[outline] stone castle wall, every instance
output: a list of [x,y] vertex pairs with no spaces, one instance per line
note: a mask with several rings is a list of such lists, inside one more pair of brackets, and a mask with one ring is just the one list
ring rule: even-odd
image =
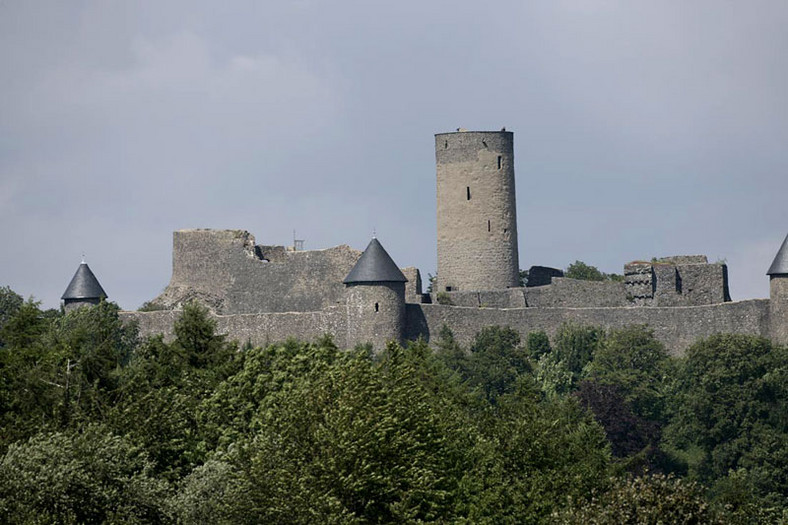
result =
[[633,306],[627,298],[624,283],[604,281],[589,281],[559,277],[553,277],[550,285],[526,288],[525,295],[528,307],[542,308],[547,307],[616,307]]
[[[217,332],[228,336],[242,344],[248,342],[254,345],[262,346],[292,338],[307,341],[312,341],[326,334],[331,334],[340,347],[349,347],[346,309],[344,305],[313,312],[259,313],[255,314],[211,315],[217,322]],[[173,324],[181,312],[174,310],[148,312],[120,312],[124,322],[137,321],[142,337],[164,334],[166,340],[173,340]]]
[[407,339],[414,339],[420,336],[428,340],[437,335],[444,324],[450,328],[459,342],[466,345],[471,343],[476,333],[486,326],[498,325],[511,327],[525,337],[529,332],[542,330],[552,337],[560,325],[568,322],[612,328],[646,324],[653,329],[656,337],[665,344],[671,354],[680,355],[699,338],[718,333],[734,333],[769,337],[769,300],[762,299],[703,306],[640,308],[636,307],[614,308],[547,308],[493,309],[445,306],[441,305],[407,305]]
[[435,139],[437,170],[437,221],[438,291],[465,291],[500,290],[518,286],[519,268],[515,193],[513,133],[503,132],[465,132],[436,134]]
[[[673,355],[680,355],[699,338],[719,333],[734,333],[770,337],[770,300],[759,299],[713,305],[687,307],[565,308],[526,308],[504,309],[447,306],[434,304],[405,304],[405,338],[412,340],[422,336],[428,341],[437,336],[443,324],[448,326],[461,344],[470,345],[476,333],[486,326],[507,326],[519,332],[524,339],[529,332],[542,330],[552,337],[561,324],[568,322],[612,328],[644,324],[652,328],[656,336]],[[348,310],[344,307],[333,307],[319,312],[264,313],[237,315],[216,315],[218,332],[227,334],[242,343],[248,341],[256,345],[263,345],[293,337],[303,340],[312,340],[330,333],[341,348],[359,343],[348,335],[355,330],[348,323]],[[126,321],[137,320],[142,336],[162,333],[171,338],[173,323],[178,314],[177,310],[152,312],[124,312],[120,315]]]

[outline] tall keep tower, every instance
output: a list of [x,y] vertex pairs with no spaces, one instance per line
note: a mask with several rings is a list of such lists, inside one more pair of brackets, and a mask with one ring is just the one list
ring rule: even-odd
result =
[[496,290],[519,286],[519,268],[513,146],[513,133],[502,130],[498,132],[471,132],[463,131],[435,134],[437,173],[437,221],[438,291],[465,291]]

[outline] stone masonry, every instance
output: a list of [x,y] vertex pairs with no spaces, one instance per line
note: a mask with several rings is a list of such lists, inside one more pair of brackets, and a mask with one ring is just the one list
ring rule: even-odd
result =
[[519,287],[519,261],[514,184],[513,134],[509,132],[464,132],[435,134],[437,173],[437,228],[438,280],[432,294],[422,294],[420,273],[415,267],[400,269],[375,238],[363,253],[344,245],[323,250],[297,251],[289,247],[257,244],[252,234],[243,230],[180,230],[173,233],[173,268],[171,281],[163,293],[152,301],[162,311],[121,313],[126,321],[139,323],[142,335],[162,334],[172,338],[172,326],[182,304],[196,299],[209,307],[220,331],[239,341],[262,345],[292,337],[311,340],[330,333],[343,348],[369,342],[378,350],[390,340],[431,339],[446,325],[466,345],[485,325],[509,326],[524,336],[538,329],[553,335],[561,324],[568,322],[614,328],[635,324],[650,326],[672,354],[679,355],[698,338],[724,332],[770,337],[778,343],[788,344],[788,237],[770,267],[770,299],[731,302],[726,264],[712,263],[699,254],[626,263],[623,282],[593,282],[564,278],[559,270],[537,266],[527,288]]

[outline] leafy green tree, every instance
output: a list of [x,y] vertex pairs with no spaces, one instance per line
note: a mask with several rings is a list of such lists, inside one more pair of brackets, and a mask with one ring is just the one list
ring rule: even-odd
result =
[[518,379],[522,376],[527,376],[530,380],[531,367],[524,349],[520,347],[520,334],[508,327],[490,326],[482,329],[475,337],[465,373],[465,378],[471,386],[480,388],[490,402],[494,402],[501,395],[515,390]]
[[41,341],[47,350],[36,370],[39,379],[60,393],[54,407],[59,416],[61,429],[74,422],[86,421],[94,418],[100,419],[112,402],[112,397],[117,387],[120,368],[129,358],[138,341],[138,330],[136,325],[123,323],[118,316],[119,308],[115,303],[102,301],[99,305],[74,309],[56,320]]
[[227,342],[225,336],[215,334],[216,324],[209,316],[207,310],[196,304],[186,305],[174,324],[175,340],[168,344],[160,336],[149,339],[137,347],[130,361],[120,373],[120,385],[116,392],[116,403],[108,413],[109,424],[116,432],[133,437],[156,462],[158,475],[173,481],[184,477],[198,464],[204,460],[208,450],[205,443],[207,430],[201,427],[199,421],[200,407],[204,400],[213,395],[217,386],[239,369],[241,359],[235,343]]
[[596,348],[593,359],[585,369],[584,376],[600,383],[616,386],[636,415],[649,420],[664,423],[666,418],[666,406],[671,377],[674,372],[671,361],[663,344],[654,337],[653,331],[642,325],[637,325],[615,330],[611,330]]
[[604,339],[605,332],[600,328],[566,323],[560,326],[554,338],[552,352],[543,355],[539,360],[536,372],[537,380],[544,392],[549,396],[555,396],[565,394],[574,389],[585,367],[591,362],[598,347]]
[[167,498],[167,484],[152,477],[152,465],[144,453],[124,438],[113,435],[101,427],[90,426],[80,433],[47,433],[36,435],[28,441],[13,444],[0,462],[0,519],[4,523],[139,523],[163,522],[168,519]]
[[686,462],[691,477],[709,484],[728,483],[725,479],[735,472],[738,486],[747,485],[761,505],[767,507],[788,508],[788,380],[788,350],[774,346],[766,339],[742,335],[720,334],[700,341],[689,348],[679,376],[680,386],[675,415],[666,430],[665,447]]
[[462,484],[467,492],[460,499],[468,504],[464,513],[469,523],[547,523],[550,515],[559,509],[564,508],[571,499],[580,498],[592,491],[603,487],[609,475],[609,448],[602,428],[569,397],[543,403],[534,391],[525,390],[501,396],[497,404],[479,422],[480,436],[474,448],[474,462]]
[[526,349],[531,360],[537,361],[544,355],[549,354],[552,350],[548,336],[544,331],[536,331],[528,333],[526,340]]
[[7,322],[22,306],[24,302],[22,296],[16,293],[7,286],[0,288],[0,348],[2,345],[2,328]]
[[173,329],[176,338],[173,344],[174,348],[181,351],[189,366],[196,369],[205,369],[212,368],[221,373],[228,366],[226,373],[231,371],[234,360],[234,355],[237,351],[237,345],[226,342],[226,336],[216,333],[216,321],[210,318],[207,308],[195,302],[184,305],[182,312],[174,324]]
[[610,489],[601,493],[594,494],[589,502],[585,498],[573,500],[573,505],[563,512],[557,512],[553,517],[555,523],[574,524],[580,523],[595,525],[617,525],[625,523],[640,524],[674,523],[679,524],[722,524],[729,523],[725,516],[715,511],[706,499],[702,487],[695,483],[660,474],[630,478],[622,478],[615,481]]
[[578,260],[568,266],[564,273],[565,277],[579,280],[598,281],[614,281],[618,282],[623,281],[623,276],[616,274],[606,274],[595,267]]
[[453,333],[445,323],[439,331],[438,338],[435,344],[435,353],[437,358],[449,368],[461,374],[467,373],[469,357],[468,353],[462,348],[456,340]]
[[594,281],[605,281],[605,275],[595,267],[578,260],[568,266],[564,273],[565,277],[574,279]]
[[[258,410],[260,424],[253,440],[239,450],[238,464],[252,488],[252,507],[241,511],[247,521],[304,523],[327,522],[392,522],[437,521],[450,516],[457,466],[451,445],[453,433],[446,426],[452,419],[443,417],[431,402],[430,392],[423,388],[419,370],[401,347],[389,345],[383,358],[374,364],[363,354],[339,355],[329,366],[312,368],[305,375],[264,398]],[[459,430],[454,422],[451,430]]]

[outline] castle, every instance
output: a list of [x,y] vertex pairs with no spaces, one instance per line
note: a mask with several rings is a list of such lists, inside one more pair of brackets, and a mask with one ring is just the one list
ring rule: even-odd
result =
[[[138,321],[142,334],[171,333],[180,305],[194,299],[210,307],[220,331],[239,341],[264,344],[289,338],[312,339],[329,333],[341,347],[367,342],[380,349],[387,341],[435,337],[445,324],[460,342],[468,344],[482,327],[493,325],[509,326],[523,335],[540,329],[552,335],[562,323],[571,322],[614,328],[635,324],[647,324],[673,354],[680,354],[699,337],[724,332],[764,336],[783,344],[788,343],[788,236],[769,269],[770,298],[732,302],[728,293],[727,268],[724,264],[709,264],[705,256],[679,256],[625,264],[623,281],[594,282],[565,278],[560,270],[532,266],[525,285],[520,283],[512,132],[471,132],[460,130],[435,135],[437,174],[437,278],[430,293],[423,293],[420,272],[413,267],[399,269],[378,240],[373,238],[363,253],[344,245],[323,250],[297,250],[293,247],[258,245],[251,233],[241,230],[181,230],[173,233],[173,277],[164,292],[152,302],[160,311],[122,313],[124,319]],[[100,300],[73,292],[81,288],[106,295],[88,267],[81,266],[63,298],[67,307]]]

